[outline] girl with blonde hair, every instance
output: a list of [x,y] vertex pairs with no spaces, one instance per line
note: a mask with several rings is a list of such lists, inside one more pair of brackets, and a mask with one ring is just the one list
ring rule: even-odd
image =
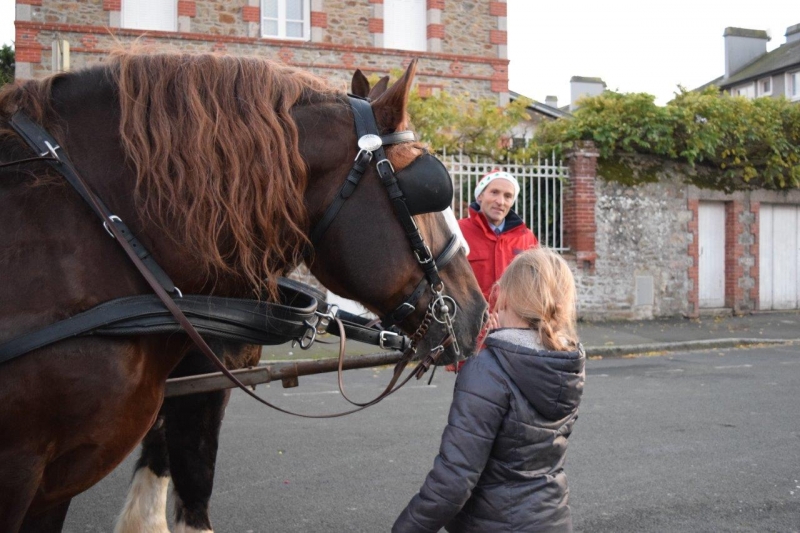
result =
[[566,475],[563,470],[568,438],[575,422],[585,379],[585,355],[576,335],[575,283],[568,265],[558,254],[546,248],[536,248],[519,254],[503,274],[495,289],[497,295],[496,314],[492,322],[498,327],[489,331],[480,353],[466,363],[457,378],[448,424],[443,433],[439,454],[419,493],[413,497],[394,525],[393,532],[437,532],[443,527],[450,532],[521,531],[572,532]]

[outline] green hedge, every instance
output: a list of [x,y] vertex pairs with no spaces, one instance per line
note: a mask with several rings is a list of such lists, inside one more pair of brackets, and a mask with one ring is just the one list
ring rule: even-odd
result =
[[531,151],[564,153],[578,140],[593,140],[599,152],[601,166],[611,170],[604,177],[630,183],[642,183],[654,180],[652,165],[644,172],[624,162],[632,154],[643,154],[685,163],[694,169],[687,178],[700,187],[729,191],[755,188],[786,189],[800,186],[800,105],[791,103],[784,98],[764,98],[750,99],[722,94],[713,86],[701,92],[682,92],[665,106],[656,106],[652,95],[639,93],[629,94],[606,92],[599,96],[582,99],[573,119],[560,120],[540,125]]

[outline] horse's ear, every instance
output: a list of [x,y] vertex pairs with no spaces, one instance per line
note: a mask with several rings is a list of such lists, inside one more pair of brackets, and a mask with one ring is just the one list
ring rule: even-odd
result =
[[402,77],[375,100],[372,104],[374,114],[382,134],[398,131],[403,131],[406,127],[406,112],[408,97],[417,67],[417,60],[413,59]]
[[374,100],[381,96],[387,89],[389,80],[389,75],[382,77],[369,92],[368,98],[371,100]]
[[370,88],[369,81],[360,69],[357,69],[354,74],[351,83],[351,94],[361,97],[366,98],[370,92]]

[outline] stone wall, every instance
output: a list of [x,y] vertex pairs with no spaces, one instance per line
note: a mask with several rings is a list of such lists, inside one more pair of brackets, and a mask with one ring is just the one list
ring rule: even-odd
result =
[[687,189],[679,176],[666,175],[657,183],[635,186],[626,186],[600,178],[595,182],[596,204],[594,212],[596,227],[594,269],[589,269],[579,266],[575,258],[574,263],[579,296],[579,316],[588,319],[635,319],[687,314],[690,285],[687,269],[693,264],[687,252],[692,236],[687,227],[693,215],[687,206]]
[[[800,190],[782,192],[759,190],[730,193],[700,189],[688,183],[687,176],[691,171],[687,166],[660,160],[655,182],[631,186],[609,180],[602,174],[613,169],[592,173],[596,167],[591,160],[598,155],[585,142],[570,157],[570,175],[564,206],[565,241],[570,250],[565,255],[575,274],[579,297],[579,317],[590,320],[641,319],[670,316],[697,317],[702,311],[699,305],[699,242],[698,213],[701,202],[719,202],[725,205],[725,234],[718,236],[725,241],[725,308],[734,314],[759,311],[759,208],[763,203],[800,205]],[[634,157],[628,164],[638,165]]]

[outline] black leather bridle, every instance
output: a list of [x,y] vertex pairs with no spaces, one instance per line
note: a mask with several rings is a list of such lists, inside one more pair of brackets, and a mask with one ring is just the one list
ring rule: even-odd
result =
[[[404,194],[392,163],[387,159],[383,146],[415,141],[417,136],[411,131],[402,131],[380,136],[372,108],[367,99],[349,95],[350,104],[353,112],[356,132],[358,139],[359,151],[344,183],[336,196],[312,231],[310,238],[312,246],[318,245],[346,200],[352,195],[370,164],[374,163],[380,179],[386,189],[396,216],[403,228],[417,262],[424,272],[424,276],[415,289],[398,307],[381,319],[382,326],[387,329],[400,323],[415,311],[418,301],[424,293],[426,285],[430,288],[432,298],[422,325],[422,336],[415,340],[420,329],[411,337],[414,344],[423,337],[431,318],[444,325],[447,335],[441,342],[451,344],[457,356],[461,354],[452,324],[458,308],[453,298],[444,295],[444,283],[439,274],[439,269],[447,265],[461,247],[457,235],[452,235],[448,243],[438,257],[434,258],[429,246],[425,242],[412,215],[415,211]],[[452,194],[446,200],[446,206],[452,202]]]

